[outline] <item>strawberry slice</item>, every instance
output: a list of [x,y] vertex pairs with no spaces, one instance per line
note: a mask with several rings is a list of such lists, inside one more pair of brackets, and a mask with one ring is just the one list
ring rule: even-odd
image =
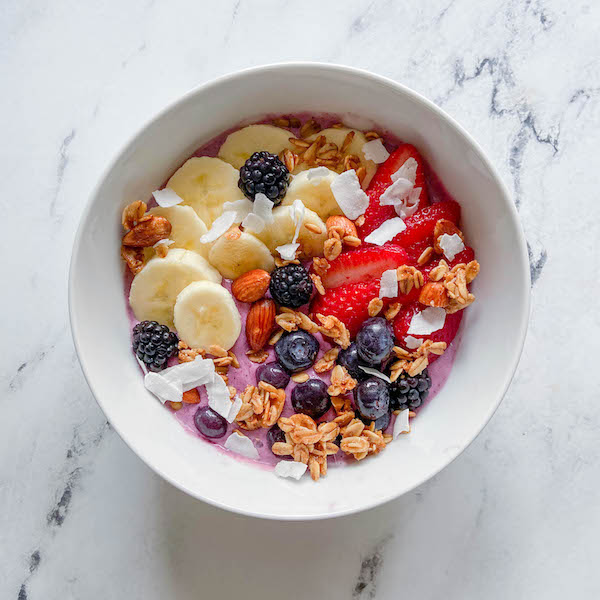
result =
[[408,263],[409,259],[408,255],[404,249],[390,244],[379,247],[370,245],[340,254],[337,258],[330,262],[330,267],[322,278],[324,288],[334,288],[349,283],[367,282],[380,279],[383,272]]
[[422,272],[427,280],[430,272],[436,267],[437,267],[442,259],[446,261],[450,268],[462,263],[467,263],[475,259],[475,254],[473,248],[467,246],[463,251],[456,255],[452,261],[448,261],[443,255],[441,256],[436,254],[434,259],[429,262],[429,263],[420,269]]
[[[455,337],[458,331],[462,317],[462,310],[452,314],[446,314],[445,324],[441,329],[428,335],[421,335],[407,334],[413,316],[418,312],[427,308],[417,302],[413,303],[403,307],[394,320],[393,325],[394,331],[398,344],[404,348],[408,349],[405,342],[405,336],[410,335],[418,339],[424,340],[441,341],[445,342],[449,345]],[[429,356],[429,362],[432,363],[439,357],[433,354]]]
[[[310,312],[315,314],[332,315],[341,320],[349,330],[351,337],[355,336],[363,322],[369,317],[368,310],[369,303],[373,298],[378,297],[380,284],[379,280],[373,280],[369,282],[352,283],[326,290],[325,295],[317,295],[310,306]],[[384,310],[389,304],[389,299],[384,299]]]
[[428,196],[425,182],[424,161],[415,147],[410,144],[401,144],[384,163],[379,166],[366,192],[370,200],[369,205],[365,213],[365,222],[359,231],[359,235],[362,239],[381,225],[384,221],[397,216],[393,206],[381,206],[378,199],[392,183],[391,176],[410,158],[414,158],[418,164],[415,181],[415,187],[421,187],[419,208],[423,208],[429,204]]
[[455,200],[446,200],[448,201],[439,202],[421,209],[405,220],[406,229],[400,233],[393,239],[393,243],[398,244],[404,247],[408,247],[432,238],[436,222],[440,219],[446,219],[457,225],[460,220],[461,210],[460,206]]

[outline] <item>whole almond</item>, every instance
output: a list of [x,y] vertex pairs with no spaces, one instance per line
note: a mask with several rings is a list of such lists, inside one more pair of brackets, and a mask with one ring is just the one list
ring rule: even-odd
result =
[[249,346],[255,352],[261,350],[266,344],[269,339],[275,323],[276,307],[274,301],[270,299],[263,299],[254,303],[251,307],[246,320],[246,335]]
[[329,238],[335,233],[340,240],[348,236],[357,237],[357,230],[355,224],[345,216],[339,215],[329,216],[326,222],[326,227]]
[[270,279],[270,275],[267,271],[260,269],[255,269],[245,273],[236,279],[232,284],[231,291],[234,297],[240,302],[251,303],[256,301],[263,297],[269,287]]
[[455,224],[450,221],[446,219],[441,219],[436,222],[434,230],[434,248],[435,252],[439,254],[443,254],[443,250],[439,244],[439,238],[444,234],[450,235],[457,234],[461,239],[464,243],[464,238],[463,234],[460,230]]
[[148,247],[153,245],[162,239],[168,238],[171,232],[172,227],[170,222],[166,218],[154,215],[137,223],[123,238],[123,245],[134,247]]
[[419,302],[427,306],[440,307],[446,307],[449,303],[449,298],[448,293],[443,283],[437,282],[428,282],[423,287],[419,296]]

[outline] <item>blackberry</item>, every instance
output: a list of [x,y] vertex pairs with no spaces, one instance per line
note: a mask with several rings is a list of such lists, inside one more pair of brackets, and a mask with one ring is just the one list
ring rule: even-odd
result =
[[147,367],[151,371],[157,372],[163,369],[167,366],[167,360],[178,352],[178,337],[175,333],[171,332],[167,326],[159,324],[155,321],[144,321],[135,325],[133,331],[133,336],[132,347],[137,356]]
[[424,402],[428,395],[431,385],[431,379],[426,368],[421,374],[413,377],[409,377],[404,373],[392,384],[390,389],[391,403],[392,410],[403,410],[407,408],[411,410],[418,408]]
[[240,175],[238,186],[246,197],[254,201],[256,194],[261,193],[267,196],[268,199],[274,202],[274,205],[278,205],[285,195],[288,187],[290,176],[289,171],[280,159],[275,155],[265,151],[261,151],[253,154],[240,169]]
[[269,286],[270,294],[275,301],[282,306],[296,309],[309,302],[313,291],[313,284],[308,272],[303,266],[295,264],[289,265],[277,268],[272,272]]

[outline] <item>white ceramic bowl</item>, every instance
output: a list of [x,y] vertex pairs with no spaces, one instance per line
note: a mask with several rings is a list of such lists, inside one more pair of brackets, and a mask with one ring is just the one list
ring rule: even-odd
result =
[[[136,454],[157,473],[188,494],[225,509],[245,514],[276,519],[315,519],[354,513],[396,498],[432,477],[461,453],[484,427],[498,406],[510,382],[521,353],[529,315],[529,268],[525,241],[512,200],[500,177],[475,141],[450,117],[424,97],[390,80],[349,67],[304,63],[258,67],[229,75],[195,89],[154,117],[123,149],[102,176],[83,215],[74,246],[70,275],[70,315],[74,340],[86,379],[112,426]],[[317,485],[307,477],[299,482],[279,479],[271,472],[236,459],[189,435],[165,408],[145,390],[139,368],[130,349],[130,337],[119,252],[121,234],[120,217],[123,207],[134,199],[145,199],[199,146],[224,130],[267,114],[301,111],[347,114],[369,119],[418,147],[463,208],[463,228],[481,263],[481,273],[473,286],[478,301],[467,310],[463,320],[462,337],[452,373],[439,395],[421,411],[410,435],[402,436],[377,457],[345,468],[332,468]]]

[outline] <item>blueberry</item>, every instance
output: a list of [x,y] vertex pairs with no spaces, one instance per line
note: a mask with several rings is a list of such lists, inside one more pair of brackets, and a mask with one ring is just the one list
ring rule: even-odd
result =
[[368,426],[373,422],[375,423],[375,430],[385,431],[389,425],[391,420],[391,411],[388,411],[382,416],[373,421],[369,419],[361,418],[362,421]]
[[319,349],[319,343],[315,337],[302,329],[282,336],[275,346],[275,352],[279,363],[290,372],[295,373],[306,369],[312,366],[314,362]]
[[377,366],[386,361],[391,355],[394,344],[394,340],[391,328],[388,322],[383,317],[374,317],[365,321],[357,335],[356,340],[358,354],[359,358],[369,366]]
[[290,380],[290,374],[277,362],[271,362],[260,365],[256,371],[256,377],[257,383],[263,381],[279,389],[285,389]]
[[352,342],[347,349],[340,349],[337,360],[337,363],[346,368],[348,372],[353,378],[358,380],[366,378],[366,374],[363,370],[359,368],[359,358],[356,343]]
[[204,436],[208,438],[220,438],[226,433],[228,425],[226,420],[207,406],[199,408],[195,414],[194,419],[194,423],[199,432]]
[[291,401],[295,412],[305,414],[315,419],[317,419],[324,415],[330,408],[330,398],[327,392],[328,387],[326,383],[319,379],[310,379],[303,383],[297,385],[293,390],[291,396]]
[[375,420],[383,416],[389,411],[390,403],[390,394],[388,384],[378,377],[371,377],[358,384],[354,391],[354,398],[357,409],[361,416],[367,419]]
[[[283,431],[279,427],[276,423],[267,431],[266,440],[269,448],[271,449],[275,442],[280,442],[285,443],[286,441],[285,435]],[[275,455],[280,459],[290,460],[293,458],[290,456],[283,456]]]

